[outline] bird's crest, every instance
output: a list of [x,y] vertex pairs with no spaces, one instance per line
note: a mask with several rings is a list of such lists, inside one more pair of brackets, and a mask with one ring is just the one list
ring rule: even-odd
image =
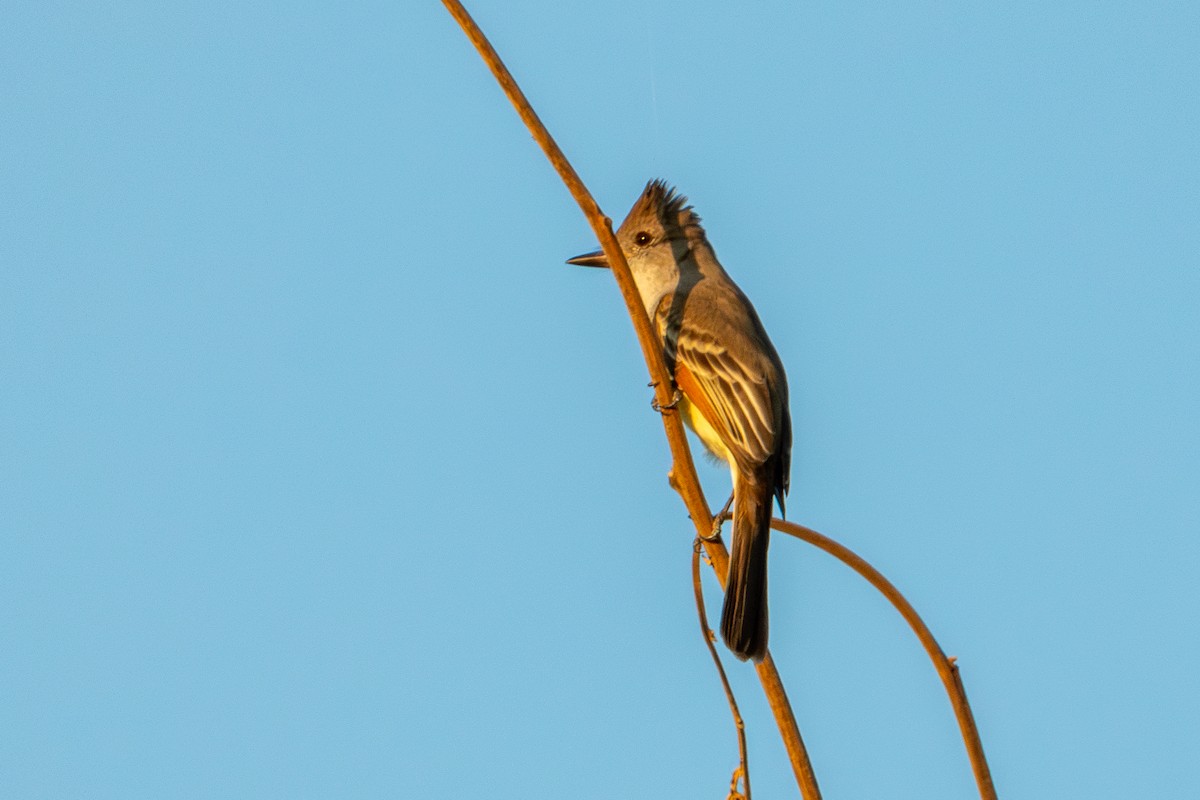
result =
[[625,225],[641,226],[652,221],[668,231],[676,229],[690,236],[703,236],[703,230],[700,224],[700,218],[688,203],[687,197],[678,193],[676,189],[659,178],[649,182],[628,216]]

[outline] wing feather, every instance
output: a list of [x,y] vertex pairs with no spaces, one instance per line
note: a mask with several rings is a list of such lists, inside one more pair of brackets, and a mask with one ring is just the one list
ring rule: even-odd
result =
[[718,433],[736,460],[746,467],[762,465],[774,455],[778,447],[783,425],[783,402],[774,387],[777,378],[770,360],[763,354],[761,343],[754,341],[755,329],[739,324],[740,320],[724,321],[720,340],[702,320],[684,319],[684,324],[667,327],[662,315],[658,315],[659,328],[676,369],[677,382],[705,419]]

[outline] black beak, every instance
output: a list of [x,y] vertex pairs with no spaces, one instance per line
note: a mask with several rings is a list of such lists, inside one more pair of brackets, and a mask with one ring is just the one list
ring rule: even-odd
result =
[[598,250],[593,252],[577,256],[567,260],[566,263],[574,265],[601,268],[609,268],[609,263],[603,251]]

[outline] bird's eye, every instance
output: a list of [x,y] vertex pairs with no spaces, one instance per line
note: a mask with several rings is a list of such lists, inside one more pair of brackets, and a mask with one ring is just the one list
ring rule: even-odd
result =
[[642,231],[634,235],[634,243],[640,246],[644,246],[650,243],[653,237],[648,232]]

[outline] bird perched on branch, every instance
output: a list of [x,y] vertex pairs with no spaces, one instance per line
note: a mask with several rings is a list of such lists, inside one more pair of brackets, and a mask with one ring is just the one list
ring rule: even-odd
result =
[[[649,183],[616,233],[647,312],[662,342],[666,363],[675,380],[679,411],[712,455],[730,466],[733,483],[733,535],[721,625],[722,639],[739,658],[760,661],[768,651],[767,556],[773,499],[778,502],[782,515],[788,489],[792,435],[784,367],[753,306],[721,266],[696,215],[684,197],[658,179]],[[569,259],[568,264],[596,267],[610,266],[602,250]]]

